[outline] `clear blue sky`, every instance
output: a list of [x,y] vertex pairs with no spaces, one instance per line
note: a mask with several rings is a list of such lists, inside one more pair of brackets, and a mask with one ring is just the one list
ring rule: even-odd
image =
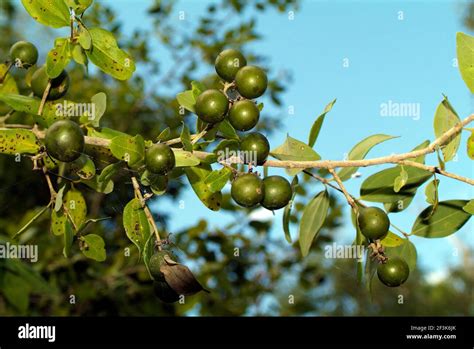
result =
[[[325,159],[340,159],[360,140],[372,134],[379,133],[402,136],[377,147],[368,156],[377,156],[409,150],[428,138],[433,139],[432,122],[435,109],[445,93],[461,117],[466,116],[474,111],[474,99],[469,93],[452,61],[455,57],[455,32],[467,30],[462,26],[461,17],[463,7],[460,1],[304,1],[292,21],[287,15],[271,11],[258,18],[257,30],[263,34],[263,40],[247,48],[271,57],[270,66],[277,71],[288,70],[294,78],[284,97],[284,106],[279,110],[287,132],[293,137],[306,141],[311,123],[328,102],[334,98],[338,100],[333,110],[326,119],[323,130],[316,145],[317,150]],[[453,256],[452,239],[424,239],[414,237],[412,240],[418,248],[420,266],[436,273],[460,261],[460,257]],[[176,231],[196,223],[200,217],[205,217],[212,225],[219,226],[231,218],[227,214],[210,212],[201,204],[191,190],[183,196],[184,210],[171,205],[166,209],[173,215],[170,231]],[[149,29],[152,23],[144,14],[150,3],[143,0],[127,1],[112,2],[127,30],[131,32],[135,27]],[[390,101],[401,103],[418,103],[422,109],[419,121],[409,117],[380,117],[380,104]],[[473,188],[442,177],[441,184],[441,199],[469,199],[474,197]],[[426,206],[422,191],[405,212],[390,216],[393,222],[408,232],[417,214]],[[178,11],[186,11],[186,20],[178,24],[190,29],[209,1],[179,1],[173,16],[178,17]],[[459,154],[459,161],[447,164],[450,171],[473,177],[473,167],[465,152],[467,135],[464,133]],[[473,220],[454,236],[474,248]],[[354,233],[349,220],[335,236],[339,243],[351,243]],[[348,190],[356,194],[364,178],[381,169],[360,169],[363,176],[348,183]],[[273,217],[276,221],[272,234],[283,237],[280,211]],[[270,139],[273,148],[282,143],[286,135],[283,131]],[[157,58],[166,66],[172,63],[155,45]],[[288,106],[294,107],[295,115],[288,115]],[[345,59],[349,60],[349,67],[342,66]],[[284,174],[282,170],[271,170],[272,173]],[[427,161],[434,163],[432,157]]]

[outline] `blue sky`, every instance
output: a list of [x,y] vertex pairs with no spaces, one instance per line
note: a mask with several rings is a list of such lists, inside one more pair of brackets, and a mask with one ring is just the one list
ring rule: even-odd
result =
[[[278,111],[290,136],[306,141],[310,127],[315,118],[332,98],[337,98],[337,103],[326,120],[316,146],[317,151],[326,159],[342,159],[355,143],[370,135],[378,133],[401,136],[373,149],[369,156],[378,156],[409,150],[426,139],[434,139],[432,122],[435,110],[443,95],[447,95],[460,116],[465,117],[474,110],[474,100],[465,86],[453,61],[455,57],[455,32],[466,31],[461,22],[462,2],[444,1],[304,1],[292,20],[287,15],[271,11],[258,17],[257,29],[263,36],[263,40],[247,47],[250,52],[258,52],[271,58],[269,64],[276,72],[289,72],[293,79],[284,95],[284,106]],[[418,247],[419,265],[435,274],[441,273],[447,266],[459,263],[461,255],[456,256],[454,252],[454,239],[425,239],[413,237],[412,241]],[[211,225],[218,226],[231,219],[228,214],[209,212],[189,189],[182,197],[184,208],[169,206],[167,211],[173,214],[170,231],[176,231],[196,223],[203,216]],[[149,3],[141,0],[131,2],[122,0],[113,3],[127,30],[151,28],[151,21],[144,16]],[[414,219],[426,204],[421,190],[406,212],[391,215],[392,222],[409,232]],[[380,113],[381,103],[414,103],[420,107],[420,117],[382,117]],[[474,193],[468,186],[446,178],[441,178],[441,199],[471,199]],[[185,11],[186,20],[177,23],[185,28],[193,24],[205,8],[209,1],[179,1],[174,14],[178,19],[178,11]],[[448,170],[473,178],[473,167],[465,152],[467,134],[463,134],[458,161],[448,162]],[[347,189],[356,195],[363,179],[382,168],[360,169],[362,177],[348,181]],[[462,243],[474,247],[472,219],[455,237]],[[341,243],[351,243],[354,233],[350,221],[336,233],[336,240]],[[280,211],[273,217],[263,212],[257,212],[257,217],[276,220],[272,233],[283,238]],[[269,138],[273,148],[282,143],[287,135],[283,131]],[[157,57],[164,67],[170,64],[169,59],[155,44]],[[271,169],[270,173],[283,174],[282,170]],[[430,157],[427,162],[434,164],[435,158]],[[294,111],[293,116],[288,113],[290,106]],[[293,227],[295,236],[298,227]],[[315,191],[322,189],[315,185]]]

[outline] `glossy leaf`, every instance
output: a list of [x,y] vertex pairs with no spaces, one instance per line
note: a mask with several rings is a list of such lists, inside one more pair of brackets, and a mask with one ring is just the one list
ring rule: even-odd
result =
[[334,105],[336,101],[336,99],[335,99],[329,103],[325,108],[323,112],[319,115],[313,124],[311,128],[308,141],[308,146],[313,147],[318,137],[325,118],[326,114],[331,110]]
[[119,80],[126,80],[130,78],[135,70],[135,64],[132,57],[118,47],[115,37],[111,32],[101,28],[91,28],[89,31],[92,41],[92,48],[86,51],[89,60],[104,72]]
[[89,235],[82,236],[81,239],[84,243],[84,247],[82,249],[82,253],[88,258],[101,262],[105,261],[106,257],[105,243],[102,237],[96,234],[87,234]]
[[414,235],[429,238],[439,238],[451,235],[463,227],[472,215],[463,210],[463,207],[469,202],[466,200],[448,200],[446,201],[440,201],[435,212],[433,214],[433,206],[430,206],[424,209],[416,219],[411,232]]
[[309,253],[310,248],[313,241],[317,236],[325,221],[328,211],[330,202],[328,192],[326,191],[322,191],[313,198],[306,206],[301,219],[299,231],[299,242],[302,255],[305,256]]
[[472,215],[474,215],[474,199],[470,200],[464,207],[463,205],[463,210],[468,213]]
[[[446,96],[443,101],[439,104],[435,113],[434,120],[434,132],[436,137],[439,138],[443,134],[461,121],[457,114],[452,107],[449,102]],[[451,139],[448,144],[443,147],[442,149],[444,160],[444,162],[448,162],[454,158],[459,147],[461,138],[461,133]]]

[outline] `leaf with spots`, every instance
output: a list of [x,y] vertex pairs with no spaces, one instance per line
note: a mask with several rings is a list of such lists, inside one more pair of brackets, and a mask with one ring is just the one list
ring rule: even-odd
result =
[[22,0],[22,3],[26,10],[35,20],[44,25],[56,28],[66,27],[70,25],[70,16],[68,8],[64,1],[65,0]]
[[144,210],[138,198],[135,198],[128,202],[124,209],[123,214],[123,225],[127,236],[130,240],[133,243],[137,246],[140,256],[143,251],[151,233],[150,225],[148,221]]
[[128,135],[124,135],[115,137],[111,140],[110,147],[111,152],[117,159],[122,160],[128,163],[131,167],[140,165],[144,161],[145,151],[145,144],[142,136],[137,134],[134,138]]
[[206,184],[205,179],[211,174],[212,170],[211,166],[206,164],[201,164],[197,166],[185,168],[185,172],[188,179],[195,193],[204,205],[211,210],[216,211],[220,209],[222,198],[222,193],[219,191],[213,192],[210,188],[208,184]]
[[73,226],[79,230],[81,226],[84,222],[86,218],[87,212],[87,208],[85,200],[82,194],[79,190],[75,189],[70,189],[66,194],[64,200],[63,206],[65,211],[70,219],[72,220]]
[[46,60],[46,72],[48,76],[52,79],[58,77],[68,64],[70,60],[70,52],[71,48],[69,39],[65,39],[61,40],[56,40],[55,47],[48,52]]
[[194,155],[190,152],[189,152],[174,148],[172,148],[172,149],[174,153],[176,162],[175,166],[178,167],[183,167],[196,166],[200,164],[200,160]]
[[106,257],[105,243],[102,237],[96,234],[89,234],[81,237],[80,239],[82,243],[82,247],[81,249],[83,254],[88,258],[101,262],[105,261]]
[[[7,93],[18,94],[19,92],[16,81],[10,73],[8,73],[5,77],[2,83],[0,83],[0,93]],[[6,64],[0,64],[0,77],[3,77],[8,69]]]
[[96,173],[96,168],[94,163],[88,155],[82,154],[79,158],[69,164],[69,170],[73,172],[82,179],[90,179],[94,177]]
[[35,135],[32,131],[24,129],[8,129],[6,130],[0,130],[0,153],[11,155],[22,154],[37,154],[40,148],[40,145]]
[[135,63],[132,57],[118,47],[116,40],[113,34],[106,30],[101,28],[91,28],[89,31],[92,41],[92,45],[91,49],[86,51],[89,60],[104,72],[119,80],[126,80],[130,78],[135,70]]
[[64,234],[66,229],[66,226],[67,218],[62,209],[56,212],[54,209],[51,211],[50,230],[53,235],[59,236]]

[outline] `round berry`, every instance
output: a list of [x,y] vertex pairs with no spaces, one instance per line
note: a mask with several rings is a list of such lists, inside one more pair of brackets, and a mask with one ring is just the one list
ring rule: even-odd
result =
[[240,100],[233,104],[229,112],[228,119],[232,126],[237,130],[242,131],[246,131],[251,129],[256,126],[258,122],[260,114],[259,110],[255,103],[249,100]]
[[11,58],[15,64],[18,62],[20,67],[27,68],[37,63],[38,57],[38,51],[35,45],[29,42],[25,41],[18,41],[11,47],[9,53]]
[[274,175],[276,176],[270,176],[263,179],[263,198],[261,204],[264,207],[270,210],[277,210],[284,207],[288,204],[291,199],[292,195],[292,189],[290,183],[283,177]]
[[232,183],[231,190],[231,195],[235,202],[240,205],[244,207],[252,207],[260,203],[263,197],[263,184],[261,179],[256,175],[251,173],[247,173],[238,176]]
[[146,168],[149,171],[154,174],[164,175],[171,171],[175,166],[176,161],[174,153],[171,148],[167,145],[162,143],[158,143],[153,145],[147,149],[145,158]]
[[405,260],[398,257],[390,258],[384,263],[380,264],[377,268],[377,274],[380,281],[384,284],[389,287],[397,287],[401,285],[408,279],[410,270],[408,265]]
[[224,93],[218,90],[214,89],[210,89],[205,91],[198,96],[196,100],[195,106],[195,110],[198,117],[203,121],[207,123],[214,124],[222,121],[227,113],[229,107],[229,103],[227,98]]
[[372,241],[384,238],[387,234],[389,229],[390,223],[389,219],[386,213],[381,209],[377,207],[368,207],[366,208],[361,208],[359,212],[357,221],[361,232],[365,237]]
[[266,74],[261,68],[254,66],[245,66],[238,71],[235,78],[236,87],[241,96],[249,99],[253,99],[261,96],[265,91],[267,87],[268,81]]
[[249,164],[258,165],[262,165],[266,160],[270,151],[270,146],[267,138],[260,133],[254,132],[250,133],[243,138],[240,145],[241,156],[245,163]]
[[80,157],[84,150],[85,141],[83,133],[78,124],[69,120],[59,120],[51,125],[48,129],[45,136],[45,145],[47,153],[54,158],[63,162],[71,162]]
[[247,62],[244,56],[238,51],[234,49],[228,49],[221,52],[217,57],[215,61],[215,68],[218,75],[225,81],[230,82],[234,80],[236,75],[240,68],[246,66]]

